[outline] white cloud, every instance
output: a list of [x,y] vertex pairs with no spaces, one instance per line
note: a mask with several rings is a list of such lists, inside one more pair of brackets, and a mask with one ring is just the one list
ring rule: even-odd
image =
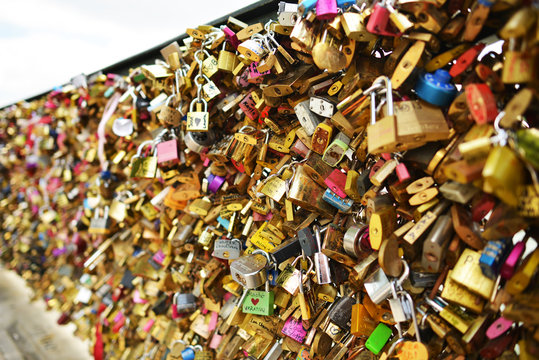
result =
[[66,82],[73,76],[82,72],[90,73],[143,51],[158,44],[184,33],[186,28],[203,24],[230,13],[254,2],[253,0],[237,0],[230,2],[219,0],[187,1],[153,0],[149,1],[127,0],[96,0],[88,1],[76,0],[72,1],[58,0],[19,0],[6,2],[0,6],[0,106],[31,96]]

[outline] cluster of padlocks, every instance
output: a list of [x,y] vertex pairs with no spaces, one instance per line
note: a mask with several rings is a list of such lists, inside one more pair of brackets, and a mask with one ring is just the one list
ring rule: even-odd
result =
[[49,307],[61,311],[60,324],[75,323],[77,336],[90,339],[95,359],[223,360],[240,359],[531,359],[539,357],[539,309],[537,229],[539,210],[537,103],[539,36],[537,3],[514,0],[395,1],[305,0],[299,3],[278,3],[270,21],[250,25],[231,17],[221,27],[203,26],[188,30],[182,45],[174,42],[161,50],[162,59],[130,70],[129,75],[103,74],[77,77],[38,100],[18,103],[0,110],[1,257],[5,265],[19,272]]

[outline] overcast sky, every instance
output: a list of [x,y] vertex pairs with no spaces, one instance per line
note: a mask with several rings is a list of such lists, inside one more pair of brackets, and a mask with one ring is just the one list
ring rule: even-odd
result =
[[201,0],[197,1],[175,0],[153,0],[149,1],[129,0],[5,0],[0,6],[0,107],[66,83],[72,77],[81,73],[90,73],[117,62],[184,33],[186,28],[209,22],[255,2],[251,0]]

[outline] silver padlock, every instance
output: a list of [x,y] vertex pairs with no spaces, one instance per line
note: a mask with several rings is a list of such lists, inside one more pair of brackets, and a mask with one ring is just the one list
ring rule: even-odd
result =
[[282,2],[278,3],[278,21],[280,25],[287,26],[294,26],[299,18],[298,9],[298,4]]
[[268,254],[261,250],[256,250],[251,254],[240,257],[232,262],[230,265],[230,272],[233,279],[247,289],[255,289],[264,284],[266,280],[266,270],[270,263],[270,258]]
[[295,113],[301,125],[305,131],[308,136],[312,136],[317,126],[322,122],[318,119],[317,115],[312,112],[309,108],[309,100],[305,100],[305,101],[298,103],[294,108]]
[[309,99],[309,109],[316,114],[323,117],[327,118],[331,118],[335,112],[335,108],[334,104],[322,97],[314,96]]
[[219,239],[214,242],[214,247],[213,256],[222,259],[236,259],[240,257],[241,252],[242,248],[242,244],[239,239],[233,238],[235,239]]
[[329,265],[329,260],[327,256],[322,252],[321,245],[321,232],[319,227],[316,224],[313,228],[315,233],[315,236],[318,247],[318,251],[314,255],[314,262],[317,279],[318,284],[322,285],[323,284],[327,284],[331,283],[331,273]]
[[[364,286],[370,298],[375,304],[379,304],[389,297],[391,293],[391,284],[389,280],[381,268],[378,268],[376,271],[366,278],[364,282]],[[408,278],[409,274],[409,267],[406,261],[402,260],[404,267],[403,274],[397,279],[397,284],[400,285]]]
[[193,294],[189,293],[176,293],[173,298],[173,302],[176,306],[177,309],[179,313],[192,311],[196,309],[197,305],[196,304],[196,298]]
[[90,222],[89,233],[93,234],[102,235],[106,234],[110,231],[109,226],[110,226],[109,211],[109,207],[105,206],[102,217],[99,214],[100,210],[96,208],[94,212],[94,216]]

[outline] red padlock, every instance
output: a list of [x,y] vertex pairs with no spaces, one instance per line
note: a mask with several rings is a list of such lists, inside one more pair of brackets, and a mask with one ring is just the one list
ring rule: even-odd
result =
[[483,83],[478,84],[470,84],[465,87],[466,98],[471,115],[477,124],[493,123],[498,113],[498,111],[495,98],[488,85]]
[[456,77],[465,71],[474,61],[482,50],[484,49],[485,45],[484,43],[479,43],[466,51],[461,55],[457,59],[450,69],[449,73],[452,77]]
[[390,12],[388,8],[384,4],[384,0],[375,4],[373,11],[370,17],[366,27],[368,32],[379,35],[388,36],[398,36],[398,33],[392,32],[389,31],[390,27],[390,22],[389,18],[390,16]]

